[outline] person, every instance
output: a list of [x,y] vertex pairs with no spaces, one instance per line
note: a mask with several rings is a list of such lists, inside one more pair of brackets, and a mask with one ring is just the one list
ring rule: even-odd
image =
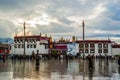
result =
[[33,50],[32,53],[32,59],[35,59],[35,54]]
[[38,54],[37,52],[36,57],[36,64],[35,62],[36,68],[35,67],[36,71],[39,71],[39,64],[40,66],[39,59],[40,58]]
[[39,62],[39,56],[37,52],[36,57],[36,67],[39,67],[40,63]]
[[90,69],[93,68],[93,60],[91,55],[88,55],[88,65]]
[[118,64],[120,67],[120,56],[118,59]]
[[5,62],[6,58],[6,54],[3,54],[3,62]]

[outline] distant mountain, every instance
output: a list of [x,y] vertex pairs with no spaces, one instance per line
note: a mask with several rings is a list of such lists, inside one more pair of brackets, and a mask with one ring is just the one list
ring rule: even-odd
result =
[[11,38],[0,38],[0,43],[6,43],[10,44],[14,42],[15,41]]

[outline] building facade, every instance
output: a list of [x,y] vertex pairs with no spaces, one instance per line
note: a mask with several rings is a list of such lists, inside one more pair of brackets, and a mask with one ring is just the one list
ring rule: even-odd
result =
[[0,43],[0,54],[9,54],[10,52],[10,48],[11,48],[9,44],[6,44]]
[[[86,57],[89,54],[93,54],[95,56],[100,56],[98,55],[104,56],[106,55],[111,56],[113,55],[112,52],[113,54],[112,49],[112,41],[110,40],[84,40],[84,43],[83,40],[76,40],[75,37],[72,37],[72,38],[71,42],[70,40],[66,40],[62,38],[58,41],[56,41],[56,42],[52,40],[52,37],[43,36],[39,35],[33,35],[31,36],[25,36],[25,54],[27,55],[31,55],[34,51],[35,55],[36,53],[43,54],[63,54],[67,55],[68,49],[67,45],[74,42],[77,46],[75,50],[78,50],[76,51],[77,53],[78,54],[82,56],[84,54]],[[14,39],[14,44],[12,44],[12,47],[11,54],[23,54],[24,52],[24,37],[22,36],[15,36]]]
[[85,40],[84,42],[81,40],[75,42],[79,43],[79,51],[81,55],[85,54],[86,57],[88,54],[92,54],[96,56],[101,55],[105,56],[106,55],[111,56],[112,54],[112,42],[109,40]]
[[[31,36],[25,36],[25,55],[30,55],[33,53],[37,54],[35,53],[44,54],[48,54],[49,47],[48,43],[49,45],[49,40],[50,38],[46,36],[36,35],[35,36],[33,35]],[[12,47],[11,54],[21,55],[19,54],[23,55],[24,51],[24,36],[15,36],[14,39],[14,44],[12,44]]]
[[113,44],[112,47],[112,55],[115,56],[119,55],[120,57],[120,44]]
[[67,50],[67,47],[68,41],[66,41],[62,38],[58,41],[54,42],[56,41],[52,41],[52,36],[50,39],[50,46],[49,53],[54,55],[59,54],[57,55],[62,54],[66,54]]

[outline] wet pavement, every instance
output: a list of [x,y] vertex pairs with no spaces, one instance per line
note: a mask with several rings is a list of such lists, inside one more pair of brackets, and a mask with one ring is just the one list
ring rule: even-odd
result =
[[88,68],[88,62],[85,60],[73,59],[75,60],[57,60],[51,59],[53,60],[40,60],[40,66],[38,67],[36,67],[35,62],[36,61],[30,60],[21,61],[23,60],[6,60],[6,62],[2,62],[4,61],[0,60],[0,80],[120,80],[120,67],[118,65],[116,60],[111,60],[107,61],[103,59],[104,60],[94,60],[94,68]]

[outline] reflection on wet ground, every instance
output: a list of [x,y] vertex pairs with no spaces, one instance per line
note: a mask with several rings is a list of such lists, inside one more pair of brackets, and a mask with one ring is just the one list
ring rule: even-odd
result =
[[84,60],[74,59],[76,60],[42,60],[40,61],[40,65],[39,67],[35,65],[36,62],[32,60],[27,60],[23,61],[17,60],[7,60],[4,64],[1,59],[0,61],[0,80],[120,80],[120,67],[118,65],[116,60],[108,60],[110,61],[102,60],[94,60],[93,68],[89,68],[88,65],[88,61]]

